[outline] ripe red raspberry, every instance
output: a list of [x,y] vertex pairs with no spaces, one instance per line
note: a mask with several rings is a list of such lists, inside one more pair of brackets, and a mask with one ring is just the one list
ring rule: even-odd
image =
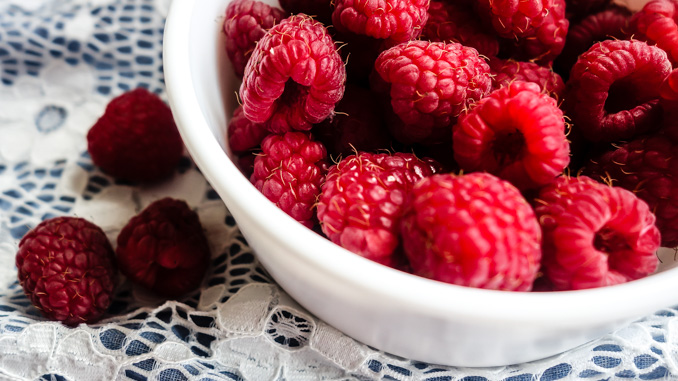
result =
[[597,42],[610,39],[627,39],[628,22],[632,12],[628,8],[621,6],[611,6],[606,9],[594,14],[590,14],[576,24],[570,26],[563,50],[556,60],[555,64],[560,72],[564,74],[569,73],[572,67],[575,63],[580,55],[588,50]]
[[663,110],[662,133],[678,144],[678,69],[674,69],[667,77],[662,84],[660,88],[660,104]]
[[318,203],[317,214],[323,231],[330,240],[343,247],[366,258],[394,268],[399,262],[396,255],[399,244],[399,224],[402,213],[402,205],[415,182],[438,171],[438,164],[429,159],[420,159],[412,154],[398,153],[390,154],[386,153],[376,154],[361,152],[348,157],[329,169]]
[[496,175],[510,182],[520,189],[528,189],[549,183],[562,172],[569,162],[569,144],[565,136],[565,125],[562,113],[558,107],[556,100],[541,92],[539,86],[534,83],[516,81],[507,86],[497,90],[475,104],[471,110],[459,118],[457,124],[453,126],[453,148],[455,159],[464,171],[485,171]]
[[611,0],[566,0],[566,4],[568,16],[568,18],[573,19],[580,19],[588,16],[596,12],[601,10],[611,3]]
[[335,8],[332,14],[333,25],[339,32],[350,32],[378,39],[388,39],[395,43],[405,42],[418,37],[428,18],[427,10],[429,6],[429,0],[385,0],[373,1],[351,0],[334,0]]
[[660,134],[654,136],[641,138],[618,146],[616,150],[607,153],[591,162],[585,169],[584,173],[595,179],[599,179],[631,191],[637,196],[648,204],[650,209],[656,214],[657,220],[656,224],[662,235],[662,245],[666,247],[678,247],[678,158],[676,154],[678,150],[678,144],[672,142],[664,136]]
[[565,0],[553,0],[552,6],[548,9],[548,13],[541,24],[535,28],[532,32],[526,34],[518,40],[506,40],[506,42],[510,42],[514,45],[509,48],[512,58],[523,61],[532,61],[542,65],[551,65],[554,59],[559,56],[564,47],[569,27],[569,21],[566,17],[565,12]]
[[244,79],[240,89],[243,111],[247,118],[256,123],[267,123],[271,132],[282,133],[292,129],[309,131],[314,123],[318,123],[331,115],[337,102],[342,98],[346,79],[345,67],[332,39],[323,25],[304,14],[289,17],[273,27],[259,40],[246,67]]
[[541,256],[541,231],[533,210],[517,189],[509,183],[486,173],[474,173],[461,176],[449,174],[431,176],[420,181],[414,186],[406,203],[401,228],[404,248],[415,274],[441,281],[465,286],[512,291],[530,291],[539,269]]
[[163,198],[148,205],[142,212],[131,219],[118,235],[116,252],[121,272],[134,283],[163,296],[175,298],[196,289],[201,283],[210,259],[210,249],[198,216],[184,201],[168,198]]
[[331,156],[338,157],[342,155],[347,156],[357,151],[374,151],[390,146],[390,136],[386,127],[379,103],[371,91],[358,86],[347,84],[345,96],[337,105],[335,115],[327,119],[314,127],[313,132],[318,140],[322,142]]
[[322,23],[326,26],[330,26],[332,23],[332,15],[333,7],[332,0],[280,0],[280,6],[286,11],[291,14],[298,14],[303,13],[311,16]]
[[587,139],[595,142],[628,139],[643,133],[649,132],[658,126],[661,116],[661,108],[659,104],[659,87],[671,70],[671,63],[662,49],[637,40],[608,40],[598,43],[581,56],[572,69],[567,85],[565,103],[566,114],[571,118],[575,129]]
[[260,192],[290,216],[310,228],[314,225],[315,219],[313,207],[320,192],[320,187],[326,173],[327,166],[326,159],[327,155],[325,147],[311,138],[308,134],[300,132],[289,132],[282,135],[268,135],[261,144],[262,152],[255,157],[254,170],[250,180]]
[[598,183],[582,175],[578,178],[561,177],[541,190],[537,199],[535,209],[543,230],[543,271],[556,290],[584,289],[618,284],[643,277],[655,271],[658,263],[655,251],[659,248],[660,234],[655,225],[655,218],[646,204],[629,191],[616,187],[611,187]]
[[94,163],[107,173],[117,178],[137,182],[151,182],[159,180],[172,174],[183,154],[183,144],[169,107],[156,95],[141,87],[112,99],[104,113],[87,133],[88,150]]
[[478,54],[476,50],[457,43],[413,41],[397,45],[381,53],[377,59],[372,84],[375,91],[389,93],[392,111],[402,120],[402,124],[389,123],[395,138],[405,143],[420,142],[435,142],[449,135],[449,127],[467,106],[484,97],[491,90],[491,76],[489,66]]
[[638,39],[656,45],[667,53],[669,58],[673,64],[678,64],[678,0],[651,0],[645,4],[643,8],[632,17],[630,21],[630,32]]
[[249,150],[258,147],[266,135],[270,134],[265,124],[253,122],[246,118],[241,107],[240,106],[235,109],[232,117],[229,122],[227,136],[229,146],[232,152],[241,153]]
[[565,88],[565,84],[561,77],[550,68],[542,66],[532,62],[526,62],[511,60],[503,60],[495,58],[489,60],[490,69],[493,75],[492,81],[494,90],[504,87],[515,81],[519,81],[536,83],[540,87],[541,91],[553,97],[557,100],[562,99]]
[[268,30],[287,16],[282,10],[272,7],[265,3],[254,0],[235,0],[230,2],[226,10],[225,17],[222,29],[226,36],[225,41],[226,52],[233,66],[234,71],[239,78],[243,77],[244,71],[247,63],[257,42]]
[[473,47],[481,54],[489,57],[496,56],[499,51],[499,43],[498,36],[484,27],[479,17],[471,4],[466,4],[459,2],[453,2],[441,0],[432,0],[428,12],[429,16],[422,33],[421,39],[436,42],[456,42],[466,46]]
[[542,24],[552,8],[554,0],[528,0],[524,1],[508,0],[477,0],[478,11],[485,19],[489,20],[494,28],[500,36],[511,39],[519,38],[530,35],[534,30]]
[[19,281],[29,299],[47,318],[72,326],[82,323],[91,323],[96,321],[105,313],[111,302],[117,275],[113,250],[109,241],[104,232],[97,226],[81,218],[69,217],[56,217],[42,222],[24,236],[20,242],[16,258]]

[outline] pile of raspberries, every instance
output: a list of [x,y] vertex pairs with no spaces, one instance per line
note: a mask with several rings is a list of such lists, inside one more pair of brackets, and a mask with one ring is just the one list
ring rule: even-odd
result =
[[227,5],[223,26],[230,67],[241,80],[239,103],[226,129],[229,152],[257,189],[291,217],[335,243],[367,259],[423,277],[464,286],[513,291],[555,291],[602,287],[638,279],[657,271],[659,247],[678,247],[678,68],[678,0],[652,0],[636,12],[607,0],[377,0],[281,0],[279,9],[255,0],[234,0]]

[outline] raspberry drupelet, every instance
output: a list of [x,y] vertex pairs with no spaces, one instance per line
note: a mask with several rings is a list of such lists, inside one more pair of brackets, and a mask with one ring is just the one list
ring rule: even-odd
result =
[[331,115],[337,102],[343,97],[346,79],[345,67],[332,39],[324,26],[307,15],[300,14],[288,17],[273,27],[259,40],[245,69],[244,80],[240,89],[240,97],[245,116],[252,121],[258,123],[266,123],[271,132],[282,133],[292,130],[310,130],[313,124],[318,123]]
[[343,247],[366,258],[391,267],[397,266],[401,261],[396,255],[399,244],[399,224],[402,213],[402,206],[412,186],[419,180],[439,171],[439,164],[430,159],[420,159],[412,154],[400,153],[373,153],[359,152],[354,155],[349,156],[329,169],[317,206],[317,214],[323,231],[330,240]]
[[225,35],[225,45],[227,54],[232,64],[236,75],[240,78],[242,78],[247,63],[257,42],[268,30],[287,16],[282,10],[272,7],[265,3],[254,0],[235,0],[230,2],[226,9],[224,21],[222,28]]
[[638,135],[652,131],[660,125],[662,110],[659,104],[659,87],[671,71],[671,64],[665,52],[659,48],[637,40],[607,40],[598,43],[581,55],[573,67],[567,84],[564,108],[574,125],[574,129],[586,139],[593,142],[610,142],[632,138]]
[[433,142],[449,137],[449,130],[459,114],[471,104],[485,96],[491,89],[491,76],[489,66],[478,54],[476,50],[457,43],[413,41],[397,45],[381,53],[375,63],[375,70],[371,84],[376,93],[388,94],[391,109],[403,123],[388,123],[394,137],[404,143]]
[[64,216],[44,220],[22,238],[16,257],[19,281],[24,291],[35,307],[39,309],[44,316],[70,326],[96,322],[106,311],[112,301],[117,275],[114,253],[110,243],[104,232],[97,226],[90,222],[81,218]]
[[657,217],[656,224],[661,233],[662,246],[674,248],[678,245],[678,145],[662,134],[656,134],[648,137],[643,137],[618,146],[618,148],[595,159],[585,167],[584,173],[597,180],[607,182],[630,191],[646,202]]
[[349,31],[356,34],[368,36],[377,39],[386,39],[394,43],[409,41],[419,36],[428,18],[428,9],[430,0],[379,0],[375,1],[355,0],[334,0],[335,8],[332,14],[332,19],[334,27],[341,32]]
[[556,290],[570,290],[592,288],[617,284],[644,277],[654,272],[658,263],[656,254],[660,241],[660,234],[655,224],[655,217],[646,204],[632,193],[621,188],[604,185],[584,176],[574,178],[563,176],[541,190],[535,202],[535,209],[541,225],[543,234],[543,262],[544,274]]
[[475,173],[459,176],[451,174],[435,175],[424,179],[415,184],[405,205],[401,228],[404,248],[414,273],[432,279],[464,286],[511,291],[529,291],[538,273],[541,256],[541,230],[532,208],[516,188],[507,182],[487,173]]
[[462,115],[453,127],[453,145],[454,157],[464,171],[486,171],[506,180],[520,189],[530,189],[549,183],[565,169],[569,162],[569,144],[565,135],[565,124],[562,111],[558,107],[556,100],[541,91],[538,84],[517,81],[495,91],[475,104],[469,111]]
[[261,144],[262,152],[256,156],[254,163],[254,171],[250,180],[259,191],[283,211],[307,227],[312,228],[316,221],[314,206],[320,192],[320,188],[327,170],[327,155],[325,147],[320,143],[314,140],[309,134],[302,132],[289,132],[282,135],[273,134],[266,137]]

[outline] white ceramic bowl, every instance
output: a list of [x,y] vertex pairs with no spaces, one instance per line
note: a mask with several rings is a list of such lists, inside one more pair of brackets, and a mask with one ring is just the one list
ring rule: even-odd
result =
[[[166,26],[164,42],[164,65],[169,101],[187,148],[206,177],[222,198],[262,263],[279,284],[302,305],[318,317],[361,342],[403,357],[437,364],[474,367],[507,365],[543,358],[569,349],[605,334],[633,320],[678,302],[678,269],[669,269],[640,280],[621,285],[581,291],[544,293],[503,292],[455,286],[414,276],[376,264],[341,248],[297,223],[259,193],[237,169],[225,151],[225,133],[228,120],[234,109],[239,82],[234,77],[223,47],[223,36],[220,30],[225,8],[229,0],[175,0],[172,5]],[[664,263],[673,263],[671,250]]]

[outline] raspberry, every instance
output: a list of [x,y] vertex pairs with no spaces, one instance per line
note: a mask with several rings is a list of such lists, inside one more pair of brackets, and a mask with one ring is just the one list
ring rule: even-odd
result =
[[524,62],[512,60],[503,60],[494,58],[490,59],[489,63],[493,76],[492,81],[493,85],[493,89],[504,87],[515,81],[531,82],[539,85],[541,91],[553,97],[557,100],[562,99],[565,88],[565,85],[561,77],[550,68],[544,67],[532,62]]
[[526,34],[514,43],[510,49],[512,52],[512,58],[524,61],[533,61],[541,65],[550,65],[555,58],[562,52],[565,42],[569,27],[569,21],[565,16],[565,0],[553,0],[553,5],[549,8],[549,12],[540,25],[534,28],[532,32]]
[[398,262],[395,254],[399,244],[399,224],[402,213],[402,205],[415,182],[438,171],[439,165],[430,159],[420,159],[412,154],[400,153],[390,154],[386,153],[374,154],[362,152],[348,157],[329,169],[318,203],[317,214],[323,231],[329,239],[347,249],[364,257],[392,267]]
[[243,77],[244,71],[247,63],[258,40],[265,34],[267,30],[286,17],[285,12],[260,1],[248,0],[235,0],[229,3],[226,9],[225,18],[222,29],[226,36],[225,41],[226,52],[233,66],[234,71],[239,78]]
[[323,25],[303,13],[285,19],[273,27],[259,40],[245,69],[244,81],[240,89],[243,111],[247,118],[256,123],[267,123],[271,132],[282,133],[293,129],[300,130],[310,130],[313,123],[318,123],[332,114],[335,105],[343,96],[346,77],[345,68],[340,56],[335,49],[334,43]]
[[160,295],[171,297],[177,297],[195,289],[200,285],[210,260],[210,249],[198,216],[184,201],[168,198],[163,198],[148,205],[142,212],[131,219],[121,231],[117,239],[117,250],[118,264],[122,273],[133,282]]
[[422,28],[426,23],[428,16],[427,10],[430,0],[385,0],[373,1],[351,0],[334,0],[335,8],[332,14],[333,24],[338,31],[343,32],[348,31],[378,39],[388,39],[395,43],[405,42],[418,37]]
[[403,244],[413,270],[418,275],[445,282],[466,286],[502,290],[529,291],[537,275],[541,256],[541,231],[533,210],[517,189],[507,182],[486,173],[474,173],[461,176],[451,174],[435,175],[421,180],[413,187],[406,203],[401,225]]
[[254,164],[254,171],[250,180],[260,192],[286,213],[309,228],[313,226],[315,221],[313,207],[320,192],[320,188],[326,172],[326,150],[323,145],[313,140],[308,134],[300,132],[289,132],[282,135],[268,135],[261,144],[262,153],[257,155]]
[[597,44],[582,55],[572,69],[567,85],[565,103],[566,114],[572,119],[575,129],[587,139],[595,142],[628,139],[643,133],[649,132],[658,125],[661,117],[661,108],[659,104],[659,87],[671,70],[671,64],[664,51],[641,41],[635,40],[606,40]]
[[674,69],[667,77],[662,84],[660,88],[660,104],[663,110],[663,118],[662,123],[663,129],[663,133],[674,141],[678,143],[678,69]]
[[678,247],[678,158],[676,154],[678,150],[678,144],[672,142],[664,136],[660,134],[650,137],[644,137],[619,146],[616,150],[607,153],[593,161],[584,169],[584,173],[595,179],[599,179],[633,192],[637,196],[648,204],[650,209],[656,214],[657,220],[656,224],[662,234],[662,246],[669,247]]
[[373,78],[373,87],[376,91],[389,93],[392,110],[402,120],[403,124],[389,124],[395,137],[405,143],[435,141],[449,135],[449,127],[460,113],[469,105],[485,96],[491,90],[491,77],[488,64],[479,56],[476,50],[457,43],[413,41],[401,44],[382,52],[375,63],[376,74]]
[[552,8],[554,0],[528,0],[524,1],[508,0],[477,0],[478,12],[485,18],[491,21],[492,25],[499,35],[506,38],[513,39],[519,38],[530,35],[533,31],[543,23]]
[[575,63],[580,55],[588,50],[597,42],[610,39],[627,39],[627,34],[626,32],[629,18],[631,13],[627,8],[620,6],[614,6],[594,14],[590,14],[575,25],[571,25],[569,29],[564,47],[559,57],[556,59],[555,64],[560,72],[564,74],[569,73],[572,67]]
[[142,88],[138,88],[112,99],[104,113],[87,133],[88,150],[94,163],[107,173],[119,179],[140,182],[151,182],[160,180],[172,174],[183,154],[183,144],[169,107],[156,95]]
[[453,148],[455,159],[464,171],[486,171],[507,180],[520,189],[528,189],[549,183],[562,172],[569,162],[569,144],[565,136],[565,125],[562,113],[558,107],[556,100],[541,92],[539,86],[534,83],[516,81],[493,92],[485,98],[476,103],[470,111],[460,117],[457,124],[453,126]]
[[590,15],[597,11],[601,10],[611,3],[611,0],[566,0],[566,4],[568,16],[571,19],[579,19]]
[[654,44],[665,51],[673,64],[678,64],[678,26],[676,22],[678,21],[677,0],[651,0],[645,4],[643,8],[632,17],[630,21],[630,29],[635,38]]
[[390,138],[379,104],[371,91],[351,84],[346,87],[345,97],[337,104],[335,115],[327,119],[314,127],[313,131],[318,140],[324,144],[330,155],[337,157],[341,155],[347,156],[356,151],[375,151],[389,146]]
[[436,42],[456,42],[466,46],[473,47],[481,54],[489,57],[496,56],[499,51],[499,43],[497,35],[487,31],[471,4],[466,4],[458,2],[452,2],[440,0],[432,0],[428,12],[429,16],[422,33],[421,39]]
[[543,264],[545,274],[557,290],[585,289],[622,283],[643,277],[655,271],[658,261],[655,253],[659,246],[660,235],[655,225],[655,218],[646,204],[630,192],[620,188],[606,186],[582,175],[578,178],[561,177],[540,191],[535,209],[543,230]]
[[328,26],[332,24],[332,19],[331,19],[333,8],[331,0],[280,0],[280,6],[286,11],[291,14],[296,14],[303,13],[311,16],[325,25]]
[[382,40],[349,32],[337,32],[335,34],[335,40],[337,44],[341,44],[340,53],[346,63],[347,81],[354,84],[365,87],[369,87],[369,77],[374,67],[375,61],[381,52],[393,46],[393,44],[386,40]]
[[258,147],[263,139],[269,134],[268,130],[265,124],[259,123],[255,123],[246,118],[241,107],[239,105],[234,112],[232,117],[229,122],[227,136],[229,146],[232,152],[241,153],[249,150]]
[[113,250],[109,241],[105,234],[99,227],[84,219],[64,216],[44,220],[22,238],[16,257],[19,281],[29,299],[47,318],[72,326],[82,323],[91,323],[97,321],[105,312],[111,303],[117,275]]

